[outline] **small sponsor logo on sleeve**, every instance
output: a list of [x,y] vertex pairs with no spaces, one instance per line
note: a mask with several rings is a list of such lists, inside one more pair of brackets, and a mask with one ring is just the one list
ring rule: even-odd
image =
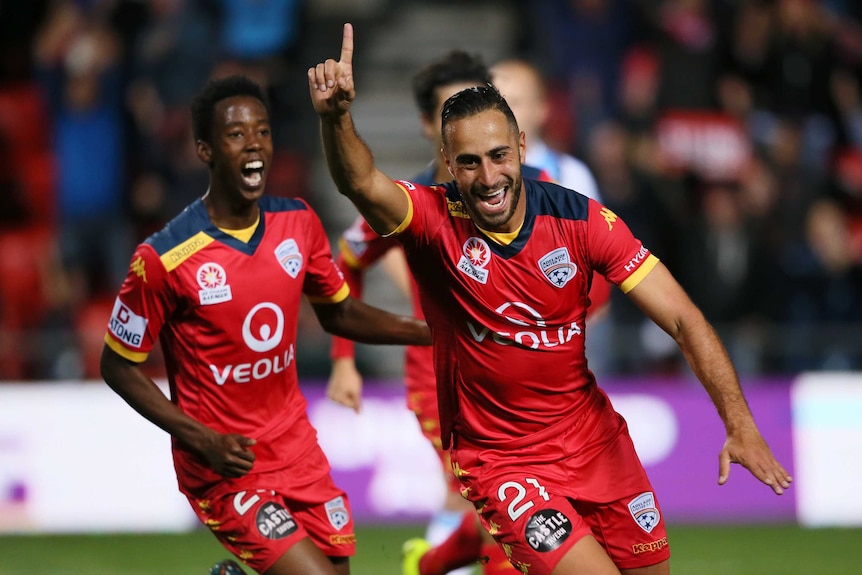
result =
[[116,339],[131,347],[140,348],[145,334],[148,321],[145,317],[139,315],[134,312],[118,298],[115,301],[111,316],[109,323],[109,330]]

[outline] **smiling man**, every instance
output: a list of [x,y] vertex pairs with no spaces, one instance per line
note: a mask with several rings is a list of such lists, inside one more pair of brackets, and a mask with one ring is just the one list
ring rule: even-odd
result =
[[[297,317],[303,295],[308,297],[323,328],[332,333],[368,343],[428,345],[431,339],[425,322],[392,314],[354,299],[333,260],[320,219],[303,200],[264,196],[273,148],[268,111],[260,87],[242,76],[212,80],[191,105],[197,155],[209,168],[210,188],[163,229],[138,246],[111,315],[101,361],[102,375],[110,387],[144,417],[170,434],[178,484],[202,522],[210,527],[223,546],[259,573],[270,575],[347,575],[356,544],[348,497],[331,480],[330,467],[306,414],[306,402],[298,386],[296,364]],[[162,345],[170,387],[170,400],[139,367],[158,340]]]
[[[716,406],[727,432],[719,456],[719,484],[727,481],[731,462],[740,463],[780,495],[792,480],[775,458],[757,429],[725,349],[707,321],[665,267],[613,212],[594,200],[555,184],[522,178],[521,169],[527,144],[507,103],[494,86],[468,88],[450,97],[442,107],[442,152],[453,181],[433,186],[391,179],[375,166],[372,154],[355,129],[350,109],[356,96],[353,74],[353,27],[346,24],[339,61],[329,59],[308,70],[310,97],[319,117],[328,167],[339,191],[351,200],[378,234],[397,236],[404,246],[433,338],[442,443],[447,447],[464,496],[471,501],[513,565],[530,575],[663,575],[669,572],[669,547],[660,505],[635,451],[626,426],[588,368],[585,355],[585,323],[592,273],[598,272],[625,292],[652,320],[674,338]],[[440,571],[420,558],[412,573],[435,575]]]

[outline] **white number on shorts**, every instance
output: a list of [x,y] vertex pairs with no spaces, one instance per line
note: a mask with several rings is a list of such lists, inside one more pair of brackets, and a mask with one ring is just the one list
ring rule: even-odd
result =
[[[527,489],[519,483],[514,481],[509,481],[502,484],[498,490],[498,497],[501,502],[507,501],[507,492],[510,488],[515,490],[516,494],[508,506],[508,514],[513,522],[535,504],[529,500],[518,506],[527,494]],[[544,500],[548,501],[549,497],[544,487],[535,478],[526,478],[525,482],[535,487],[540,495]]]
[[243,498],[248,494],[245,490],[237,493],[234,497],[233,503],[236,510],[240,516],[244,515],[247,511],[257,503],[261,498],[257,495],[253,495],[243,502]]

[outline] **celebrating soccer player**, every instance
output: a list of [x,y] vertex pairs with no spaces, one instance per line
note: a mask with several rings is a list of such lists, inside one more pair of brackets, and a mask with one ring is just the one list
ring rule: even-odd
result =
[[595,270],[618,287],[676,341],[716,407],[727,431],[719,456],[719,484],[727,481],[731,463],[741,464],[779,495],[792,481],[758,431],[724,347],[711,326],[658,258],[636,239],[624,222],[600,203],[555,184],[522,178],[521,168],[527,142],[503,96],[492,86],[466,88],[448,99],[442,109],[442,152],[453,182],[432,186],[390,179],[376,167],[371,152],[357,133],[349,108],[356,97],[353,74],[353,27],[345,24],[340,60],[329,59],[308,70],[310,96],[320,120],[323,143],[330,172],[339,191],[353,201],[371,227],[379,234],[396,236],[403,243],[432,335],[443,445],[448,448],[465,497],[480,511],[484,525],[521,571],[538,575],[630,573],[657,575],[669,572],[669,550],[660,503],[637,456],[625,423],[587,368],[584,351],[585,321],[591,275]]

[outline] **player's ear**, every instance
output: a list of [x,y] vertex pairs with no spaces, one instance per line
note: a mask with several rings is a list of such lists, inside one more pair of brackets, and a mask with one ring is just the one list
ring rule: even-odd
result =
[[526,137],[525,132],[521,131],[519,135],[519,154],[520,160],[522,164],[526,161]]
[[212,157],[212,149],[210,145],[206,142],[202,140],[195,140],[196,153],[201,161],[208,165],[211,163]]
[[448,171],[454,179],[455,175],[451,166],[450,160],[445,148],[446,147],[441,147],[440,152],[446,165]]

